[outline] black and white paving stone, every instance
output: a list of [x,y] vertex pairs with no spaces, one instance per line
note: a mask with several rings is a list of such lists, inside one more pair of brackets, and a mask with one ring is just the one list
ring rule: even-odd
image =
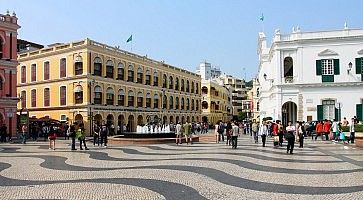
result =
[[57,141],[58,148],[54,151],[49,149],[46,142],[29,142],[25,144],[0,144],[0,199],[363,199],[363,150],[351,145],[335,144],[328,142],[306,140],[304,149],[295,148],[294,155],[286,154],[286,145],[282,148],[273,148],[270,137],[265,147],[254,143],[249,136],[243,136],[239,138],[239,145],[237,149],[232,149],[224,143],[196,143],[192,145],[178,145],[172,144],[112,146],[102,148],[90,146],[88,151],[70,151],[67,141]]

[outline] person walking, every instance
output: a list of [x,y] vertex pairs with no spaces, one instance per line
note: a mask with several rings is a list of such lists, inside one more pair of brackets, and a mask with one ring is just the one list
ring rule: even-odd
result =
[[67,134],[67,132],[69,128],[68,122],[66,122],[63,127],[64,137],[65,135],[65,139],[66,141],[68,138],[68,141],[70,136]]
[[286,128],[286,136],[285,136],[288,141],[287,149],[287,153],[293,154],[294,145],[295,139],[295,126],[293,126],[291,120],[290,122],[289,120],[288,125]]
[[96,122],[94,126],[93,141],[93,146],[97,145],[96,144],[96,142],[99,147],[100,143],[100,134],[101,130],[98,122]]
[[191,145],[192,143],[191,128],[191,124],[187,121],[183,126],[185,138],[187,144],[189,144],[189,138],[190,140]]
[[264,121],[261,126],[259,130],[259,131],[258,135],[261,136],[262,142],[262,146],[265,147],[266,138],[268,133],[268,128],[266,122]]
[[219,131],[218,129],[219,135],[219,141],[220,141],[224,142],[224,138],[225,124],[221,121],[219,125]]
[[78,127],[77,128],[77,123],[75,122],[70,126],[69,131],[69,136],[70,136],[72,141],[71,144],[71,150],[78,150],[75,148],[76,138],[76,131]]
[[324,122],[321,121],[317,122],[316,127],[316,132],[315,141],[316,141],[318,136],[321,136],[322,140],[323,138],[322,134],[323,132],[323,123]]
[[301,122],[297,123],[299,124],[297,130],[297,135],[299,138],[299,148],[303,148],[304,138],[304,128],[302,123]]
[[282,125],[280,120],[277,120],[278,132],[279,146],[282,147],[283,142],[284,130],[284,126]]
[[232,126],[231,122],[228,122],[225,131],[226,129],[226,137],[227,135],[226,145],[231,145],[232,139]]
[[354,144],[355,134],[355,121],[353,117],[351,120],[351,123],[349,124],[350,138],[351,143]]
[[325,140],[328,141],[329,139],[330,130],[331,126],[328,120],[326,118],[325,121],[323,125],[323,129],[325,136]]
[[252,128],[252,132],[250,133],[253,137],[255,141],[256,144],[257,142],[256,141],[256,137],[258,137],[259,129],[259,127],[255,120],[253,120]]
[[101,147],[103,144],[106,149],[107,147],[107,138],[109,130],[105,122],[102,122],[101,131]]
[[233,123],[232,122],[231,127],[232,127],[230,131],[232,133],[229,133],[233,136],[231,136],[232,144],[232,149],[237,149],[237,145],[238,137],[240,133],[239,132],[239,128],[237,124]]
[[85,133],[84,124],[82,123],[81,122],[77,130],[76,131],[76,136],[78,139],[80,143],[80,150],[83,150],[82,146],[82,142],[85,148],[85,150],[89,150],[86,145],[85,137]]
[[26,135],[27,130],[27,126],[25,125],[23,125],[22,128],[22,136],[21,134],[22,139],[22,143],[25,144],[26,144],[27,134]]
[[176,139],[176,144],[179,145],[177,144],[182,144],[182,127],[180,123],[181,122],[177,122],[176,129],[175,127],[176,131],[175,129]]
[[55,131],[53,126],[50,126],[50,129],[48,137],[49,143],[49,147],[50,151],[51,149],[55,150],[55,143],[57,135]]
[[216,123],[215,126],[215,133],[216,143],[219,143],[219,125],[220,127],[219,123]]

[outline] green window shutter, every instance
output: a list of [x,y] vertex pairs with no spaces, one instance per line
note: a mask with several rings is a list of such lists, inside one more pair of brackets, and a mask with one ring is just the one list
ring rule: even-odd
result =
[[317,120],[323,120],[323,105],[317,105]]
[[322,75],[322,69],[321,60],[316,60],[316,75]]
[[336,121],[340,121],[339,116],[339,109],[337,108],[335,108],[335,119]]
[[356,74],[361,74],[362,72],[362,58],[356,58],[355,60]]
[[334,65],[334,73],[335,75],[339,75],[340,74],[339,59],[334,59],[333,63]]
[[363,104],[356,104],[356,114],[358,121],[363,121]]
[[322,82],[334,82],[334,75],[322,75]]

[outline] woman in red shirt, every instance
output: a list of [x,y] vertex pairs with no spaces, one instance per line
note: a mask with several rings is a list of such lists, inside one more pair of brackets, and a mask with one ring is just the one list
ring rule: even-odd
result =
[[317,137],[323,133],[323,126],[322,121],[318,121],[320,122],[317,122],[316,129],[316,133],[315,140],[317,140]]

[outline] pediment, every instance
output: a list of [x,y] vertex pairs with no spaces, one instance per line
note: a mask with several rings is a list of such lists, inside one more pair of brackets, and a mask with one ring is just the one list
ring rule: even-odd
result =
[[318,54],[320,56],[334,56],[338,55],[338,53],[332,50],[328,49],[327,49],[323,51]]
[[362,49],[357,52],[359,54],[363,54],[363,49]]

